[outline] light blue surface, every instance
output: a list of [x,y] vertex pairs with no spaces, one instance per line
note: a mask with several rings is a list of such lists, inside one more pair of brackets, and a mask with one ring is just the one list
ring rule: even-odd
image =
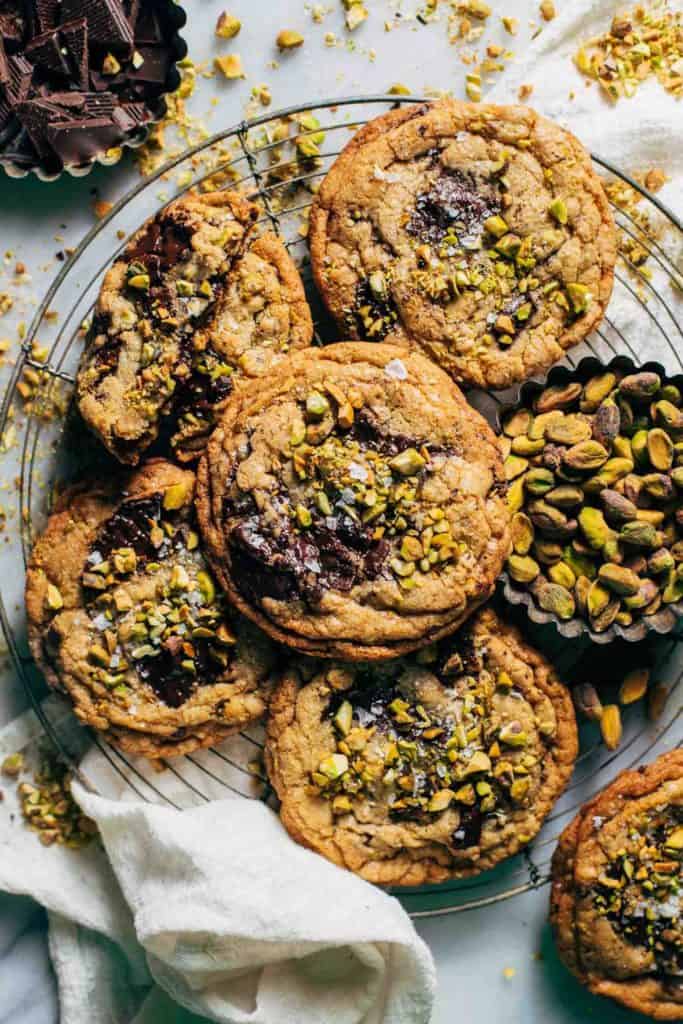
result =
[[[393,82],[402,81],[418,93],[430,87],[453,90],[461,96],[465,69],[448,43],[445,25],[424,30],[414,23],[386,34],[382,22],[400,5],[382,0],[366,0],[373,16],[354,36],[358,51],[325,47],[323,37],[327,31],[343,36],[337,0],[321,5],[335,8],[319,25],[313,23],[301,0],[187,0],[190,22],[186,34],[194,61],[208,60],[219,52],[240,52],[248,77],[245,82],[202,81],[191,106],[197,113],[213,110],[207,126],[212,132],[240,121],[252,85],[267,82],[273,95],[272,109],[337,95],[384,92]],[[419,930],[434,952],[439,974],[437,1003],[432,1024],[452,1024],[461,1020],[473,1024],[578,1024],[593,1019],[609,1024],[636,1022],[641,1018],[586,995],[558,962],[546,924],[548,892],[545,888],[482,910],[420,922]],[[31,179],[17,182],[0,178],[0,222],[2,226],[2,250],[12,250],[7,267],[22,259],[34,278],[26,293],[39,297],[60,265],[53,258],[56,251],[75,244],[92,223],[91,190],[97,188],[102,198],[116,199],[137,178],[127,159],[118,169],[98,170],[87,178],[44,185]],[[44,914],[27,900],[0,895],[0,1024],[50,1024],[57,1019],[54,985],[47,962]],[[18,683],[9,675],[0,692],[0,725],[9,720],[26,705]],[[215,41],[212,30],[217,16],[226,7],[243,20],[242,33],[231,43]],[[283,27],[299,29],[307,40],[302,50],[280,56],[273,42],[278,31]],[[12,323],[30,317],[30,308],[18,302],[11,314],[0,320],[0,337],[13,336]],[[538,11],[535,1],[519,0],[512,6],[522,23]],[[20,581],[4,577],[3,594],[20,587]],[[492,4],[497,12],[511,14],[510,2]],[[402,7],[409,13],[423,5],[406,0]],[[505,978],[504,968],[514,968],[514,977]],[[219,97],[218,106],[210,108],[210,97]],[[374,47],[377,55],[373,61],[367,52]],[[0,381],[7,377],[7,368],[0,370]],[[278,59],[278,70],[268,65]]]

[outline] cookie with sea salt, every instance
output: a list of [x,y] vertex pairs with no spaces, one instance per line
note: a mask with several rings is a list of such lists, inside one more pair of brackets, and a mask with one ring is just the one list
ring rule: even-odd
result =
[[500,390],[546,369],[599,324],[611,293],[616,255],[615,230],[607,198],[587,152],[572,134],[526,107],[476,104],[447,100],[394,110],[368,123],[349,142],[328,173],[313,203],[309,237],[314,278],[344,337],[390,342],[425,353],[462,384]]
[[571,698],[548,662],[524,640],[519,632],[488,607],[476,613],[457,634],[410,656],[381,663],[292,663],[274,692],[267,729],[266,760],[269,777],[280,799],[282,822],[296,840],[374,883],[396,885],[418,885],[475,875],[517,852],[534,837],[569,779],[577,752],[577,732]]

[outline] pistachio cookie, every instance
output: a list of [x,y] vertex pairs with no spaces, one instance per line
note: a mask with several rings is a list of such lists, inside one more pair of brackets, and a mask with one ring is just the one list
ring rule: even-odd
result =
[[179,755],[217,743],[232,732],[261,717],[265,710],[273,661],[272,644],[251,623],[227,611],[202,556],[193,510],[194,474],[162,460],[150,460],[127,478],[66,492],[34,547],[27,575],[26,596],[31,650],[52,685],[66,692],[82,722],[106,733],[107,739],[128,751],[151,757]]
[[198,470],[198,512],[210,560],[231,601],[274,638],[308,653],[353,659],[384,658],[409,651],[453,631],[491,592],[510,545],[501,454],[491,429],[444,373],[421,356],[389,346],[355,342],[299,353],[280,364],[268,380],[242,388],[228,406]]
[[523,640],[522,635],[487,606],[470,619],[459,633],[408,657],[380,664],[302,662],[288,669],[274,692],[267,729],[266,760],[269,776],[280,799],[282,822],[295,839],[370,881],[381,884],[418,885],[478,874],[517,852],[535,836],[569,778],[577,752],[576,726],[571,700],[549,663]]
[[237,379],[268,371],[276,359],[290,348],[305,347],[312,339],[312,325],[299,274],[281,242],[272,234],[250,241],[259,208],[234,191],[197,195],[191,194],[175,201],[143,226],[105,276],[78,375],[76,395],[81,415],[106,446],[121,462],[136,464],[163,427],[171,428],[171,447],[182,462],[197,457]]
[[316,284],[345,336],[417,347],[463,384],[502,389],[546,369],[598,325],[610,296],[616,255],[615,230],[606,195],[585,150],[574,136],[526,107],[471,104],[448,99],[393,111],[370,122],[355,135],[330,169],[314,201],[310,221],[310,249]]
[[658,1020],[683,1020],[683,753],[678,750],[662,755],[652,764],[622,773],[581,810],[562,835],[553,858],[551,916],[561,958],[581,982],[593,991]]

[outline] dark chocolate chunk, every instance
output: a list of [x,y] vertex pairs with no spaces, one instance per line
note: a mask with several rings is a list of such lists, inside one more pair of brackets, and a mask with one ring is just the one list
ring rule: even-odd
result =
[[159,46],[140,46],[136,47],[136,52],[143,59],[139,67],[132,66],[127,75],[132,79],[155,84],[163,85],[166,80],[172,59],[167,47]]
[[35,15],[37,19],[39,32],[46,32],[56,27],[58,15],[59,5],[58,0],[34,0]]
[[0,36],[0,84],[6,84],[10,79],[10,73],[7,61],[7,56],[2,36]]
[[66,55],[61,45],[58,30],[51,30],[36,37],[28,43],[25,49],[25,55],[30,62],[42,71],[53,75],[62,76],[68,79],[71,77],[71,69]]
[[119,144],[121,140],[121,131],[109,118],[94,118],[64,121],[51,124],[47,130],[48,141],[59,158],[63,163],[71,165],[87,161]]
[[79,87],[84,90],[88,88],[89,79],[88,75],[89,69],[88,46],[88,26],[85,17],[63,24],[60,28],[60,36],[67,51],[71,63],[73,80],[78,83]]
[[163,33],[156,13],[148,3],[144,9],[140,11],[135,24],[134,34],[136,47],[138,48],[142,45],[153,45],[161,43],[163,39]]
[[427,191],[418,195],[407,228],[411,234],[427,242],[439,244],[447,234],[454,230],[461,242],[476,242],[483,231],[483,224],[490,217],[500,212],[501,204],[497,187],[488,181],[478,180],[472,172],[455,169],[444,169]]
[[64,114],[60,107],[45,100],[40,99],[36,100],[31,99],[16,105],[15,110],[17,116],[28,133],[36,150],[44,160],[52,156],[52,151],[47,141],[46,132],[48,124],[55,119],[59,120]]
[[0,156],[2,148],[12,140],[17,135],[21,128],[20,122],[9,105],[0,99]]
[[16,55],[8,58],[10,79],[6,86],[7,99],[13,104],[21,102],[29,96],[34,72],[32,64],[22,55]]
[[123,132],[130,132],[148,122],[151,117],[151,112],[144,103],[131,103],[129,104],[124,104],[115,109],[112,115],[115,122]]
[[7,145],[3,148],[2,158],[10,161],[20,167],[28,168],[36,164],[38,160],[38,155],[26,129],[20,126],[19,130]]
[[98,0],[94,3],[90,0],[63,0],[62,11],[63,21],[87,17],[90,42],[109,48],[121,48],[132,49],[133,35],[131,26],[123,11],[119,0]]
[[9,54],[16,52],[23,39],[26,26],[23,4],[18,0],[1,0],[0,5],[0,33]]

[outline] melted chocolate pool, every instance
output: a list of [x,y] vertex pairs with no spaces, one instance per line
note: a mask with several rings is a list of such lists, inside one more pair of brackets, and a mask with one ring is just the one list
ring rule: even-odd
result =
[[449,232],[455,231],[461,241],[476,239],[483,231],[483,224],[490,217],[500,212],[500,200],[495,187],[488,182],[478,181],[472,172],[445,169],[427,191],[418,196],[407,229],[409,233],[425,242],[438,245]]

